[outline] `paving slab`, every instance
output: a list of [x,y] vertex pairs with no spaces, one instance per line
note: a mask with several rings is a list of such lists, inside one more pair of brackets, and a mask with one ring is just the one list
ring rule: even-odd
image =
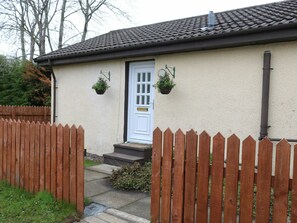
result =
[[117,209],[110,208],[106,210],[106,213],[110,214],[114,216],[119,217],[123,219],[130,221],[128,222],[139,223],[149,223],[150,221],[141,217],[140,217],[133,215],[130,214],[122,211],[117,210]]
[[143,198],[127,205],[119,209],[121,211],[126,212],[133,215],[141,217],[146,219],[150,219],[150,208],[151,200],[148,194],[148,197]]
[[90,170],[85,169],[84,172],[84,178],[85,182],[88,182],[94,180],[105,178],[109,176],[110,175],[106,174]]
[[144,193],[134,192],[113,191],[112,191],[109,191],[105,193],[91,198],[93,202],[94,202],[105,205],[105,206],[114,208],[118,209],[129,204],[148,196],[148,195]]
[[95,180],[87,182],[85,182],[84,192],[85,197],[90,197],[94,196],[99,195],[108,191],[113,190],[113,189],[110,184],[108,180],[109,179],[98,179],[100,180]]
[[80,222],[93,223],[110,223],[108,222],[107,222],[101,219],[97,218],[94,216],[90,216],[85,218]]
[[116,170],[121,168],[121,167],[105,164],[101,164],[99,165],[92,166],[90,167],[86,167],[85,169],[98,172],[110,175],[112,174],[112,170]]
[[125,220],[109,214],[105,213],[101,213],[95,216],[95,217],[106,222],[111,223],[130,223],[129,221]]

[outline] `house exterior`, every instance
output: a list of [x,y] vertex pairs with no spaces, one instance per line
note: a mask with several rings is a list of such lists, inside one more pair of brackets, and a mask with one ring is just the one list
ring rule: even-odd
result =
[[[240,137],[244,138],[250,135],[256,138],[260,137],[260,126],[264,132],[260,138],[266,135],[272,138],[282,138],[297,139],[297,95],[296,91],[297,77],[297,0],[288,0],[269,4],[215,13],[215,25],[209,24],[211,20],[205,15],[132,28],[113,31],[41,56],[35,59],[38,64],[51,67],[56,81],[53,85],[55,122],[64,124],[73,123],[82,125],[85,130],[85,142],[88,152],[101,155],[113,151],[113,144],[123,142],[133,142],[147,144],[152,144],[152,132],[157,126],[165,130],[168,126],[174,131],[181,127],[184,131],[192,128],[199,133],[204,130],[213,135],[220,131],[225,137],[235,133]],[[153,86],[158,79],[158,75],[167,64],[171,73],[175,67],[175,86],[169,95],[162,95]],[[104,95],[97,95],[91,86],[102,76],[101,72],[106,75],[110,72],[109,88]],[[266,70],[270,75],[263,91],[264,71]],[[264,69],[263,57],[269,60],[270,67]],[[267,82],[270,92],[267,94]],[[265,99],[269,107],[265,106]]]

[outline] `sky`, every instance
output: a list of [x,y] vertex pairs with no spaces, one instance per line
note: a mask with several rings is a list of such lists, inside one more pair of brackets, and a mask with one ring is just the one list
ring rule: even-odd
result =
[[[183,0],[181,1],[175,0],[117,0],[121,8],[129,13],[132,21],[130,21],[120,18],[106,19],[99,29],[98,28],[91,30],[89,37],[91,37],[105,33],[113,30],[149,24],[194,16],[206,14],[210,11],[219,12],[234,9],[251,6],[274,2],[278,0],[250,0],[246,1],[238,0]],[[3,40],[0,40],[0,54],[9,55],[13,51],[14,45]]]

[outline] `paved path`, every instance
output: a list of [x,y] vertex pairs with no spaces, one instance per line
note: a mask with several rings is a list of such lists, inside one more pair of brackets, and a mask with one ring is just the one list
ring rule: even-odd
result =
[[[148,193],[132,192],[119,191],[112,188],[109,182],[108,177],[114,167],[106,164],[102,164],[97,166],[91,167],[85,169],[85,197],[87,197],[91,200],[97,204],[85,209],[85,215],[90,215],[92,216],[87,216],[80,222],[95,223],[125,223],[129,222],[142,223],[148,223],[150,218],[150,196]],[[94,209],[94,213],[92,212]]]

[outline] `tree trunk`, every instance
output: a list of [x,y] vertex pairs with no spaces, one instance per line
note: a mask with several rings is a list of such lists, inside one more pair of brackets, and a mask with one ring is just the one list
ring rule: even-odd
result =
[[21,18],[19,19],[21,20],[20,27],[20,35],[21,47],[22,57],[22,61],[25,61],[26,60],[26,56],[25,41],[25,14],[23,4],[23,0],[20,0],[21,13],[20,14]]
[[64,29],[65,15],[66,6],[67,0],[63,0],[61,11],[60,25],[59,32],[58,47],[58,49],[62,48],[63,44]]

